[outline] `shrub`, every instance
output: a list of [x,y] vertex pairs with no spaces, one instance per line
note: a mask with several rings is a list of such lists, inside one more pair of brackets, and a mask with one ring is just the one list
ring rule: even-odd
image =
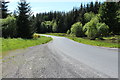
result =
[[9,37],[16,37],[17,35],[17,29],[16,22],[16,18],[15,18],[12,16],[8,16],[7,18],[3,19],[0,20],[0,24],[2,25],[0,25],[2,29],[2,36],[6,38]]
[[56,22],[53,22],[52,29],[53,32],[57,32],[58,26]]
[[40,29],[41,33],[43,33],[47,32],[47,28],[44,22],[42,22],[41,25]]
[[104,36],[108,34],[108,31],[109,27],[104,23],[99,23],[100,17],[99,19],[99,15],[95,16],[95,17],[91,19],[91,21],[85,24],[83,28],[83,30],[89,39],[95,40],[93,39],[98,38],[99,38]]
[[85,22],[89,22],[91,19],[95,17],[95,14],[92,12],[88,12],[90,13],[85,13],[84,16]]
[[107,25],[104,23],[97,23],[98,35],[98,37],[102,37],[108,35],[109,31],[109,29],[108,25]]
[[40,38],[40,34],[34,33],[33,36],[34,39],[39,38]]
[[70,30],[67,30],[67,34],[70,34]]
[[73,24],[71,28],[71,34],[76,36],[77,37],[82,37],[84,34],[82,30],[83,27],[81,22],[76,22],[78,23]]
[[85,31],[87,31],[85,33],[89,39],[95,40],[93,39],[95,39],[97,35],[97,31],[96,24],[98,23],[94,23],[94,21],[92,21],[88,22],[86,25],[85,23],[84,30]]
[[41,23],[41,31],[42,33],[49,32],[57,32],[57,27],[58,27],[55,21],[45,21]]

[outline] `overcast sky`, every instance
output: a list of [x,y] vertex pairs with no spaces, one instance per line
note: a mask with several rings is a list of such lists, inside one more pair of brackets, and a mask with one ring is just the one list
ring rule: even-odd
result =
[[[66,12],[72,10],[73,7],[79,7],[81,3],[85,4],[91,2],[92,1],[93,2],[98,1],[102,2],[106,0],[25,0],[30,3],[31,9],[33,13],[34,11],[34,14],[42,12],[57,11],[65,11]],[[10,11],[11,12],[12,12],[17,9],[18,2],[21,0],[7,0],[5,1],[10,1],[10,3],[8,3],[8,8]]]

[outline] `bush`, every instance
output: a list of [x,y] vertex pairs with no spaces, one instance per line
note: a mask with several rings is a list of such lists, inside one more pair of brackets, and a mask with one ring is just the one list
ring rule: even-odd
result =
[[104,23],[99,23],[100,17],[99,19],[99,15],[97,16],[92,19],[91,20],[91,21],[85,24],[83,28],[83,30],[89,39],[95,40],[93,39],[98,38],[99,38],[108,34],[108,31],[109,27]]
[[73,24],[71,28],[71,34],[77,37],[82,37],[84,34],[82,30],[83,27],[81,22],[76,22],[78,23]]
[[55,21],[45,21],[41,23],[41,31],[42,33],[49,32],[57,32],[57,27],[58,27]]
[[15,18],[12,16],[8,16],[7,18],[3,19],[0,20],[1,24],[2,31],[2,35],[4,38],[11,37],[12,37],[12,38],[17,36],[17,29],[16,22],[16,18]]
[[40,34],[34,33],[33,36],[34,39],[40,38]]
[[99,37],[107,36],[109,33],[109,29],[108,25],[107,25],[104,23],[97,23],[98,34],[98,38]]
[[70,30],[67,30],[67,34],[70,34]]
[[85,22],[89,22],[91,19],[95,17],[95,14],[92,12],[88,12],[90,13],[85,13],[84,16]]
[[52,29],[53,32],[57,32],[58,26],[56,22],[53,22]]
[[95,24],[92,20],[90,23],[89,21],[86,25],[85,23],[84,30],[85,28],[84,32],[86,30],[85,34],[86,34],[88,38],[94,40],[96,38],[97,34],[96,22]]
[[42,22],[40,28],[41,33],[43,33],[47,32],[47,28],[44,22]]

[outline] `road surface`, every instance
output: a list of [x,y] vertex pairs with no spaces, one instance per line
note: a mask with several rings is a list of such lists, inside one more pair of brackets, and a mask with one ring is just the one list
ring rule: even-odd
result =
[[35,46],[27,48],[28,49],[17,50],[9,52],[9,55],[7,56],[3,59],[2,68],[2,77],[5,78],[118,78],[118,51],[114,49],[104,48],[87,45],[79,43],[63,37],[59,37],[47,35],[44,36],[52,37],[53,39],[53,41],[49,42],[50,43]]

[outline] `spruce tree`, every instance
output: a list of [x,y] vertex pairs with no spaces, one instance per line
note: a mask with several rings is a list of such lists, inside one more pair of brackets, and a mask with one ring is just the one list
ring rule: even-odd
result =
[[99,4],[96,0],[94,8],[94,13],[97,14],[99,9]]
[[118,32],[118,30],[119,26],[117,26],[118,22],[117,18],[116,20],[117,15],[116,11],[118,10],[117,3],[115,2],[106,2],[100,7],[99,12],[99,13],[101,17],[102,22],[104,22],[109,26],[110,30],[110,32],[114,33],[112,34],[117,34]]
[[3,0],[1,1],[0,2],[0,7],[2,8],[0,8],[2,12],[2,18],[6,18],[8,16],[8,12],[7,14],[8,10],[8,5],[5,4],[9,3],[7,0],[7,2]]
[[18,4],[18,14],[19,12],[17,20],[18,33],[18,37],[25,38],[27,39],[32,38],[33,31],[32,30],[32,25],[31,27],[32,23],[30,21],[31,9],[29,5],[30,4],[25,1],[27,0],[20,0],[20,2]]
[[[1,10],[2,6],[2,1],[0,1],[0,20],[2,17],[2,8]],[[1,29],[0,28],[0,30],[1,30]]]
[[94,5],[92,1],[90,4],[90,11],[94,12]]

